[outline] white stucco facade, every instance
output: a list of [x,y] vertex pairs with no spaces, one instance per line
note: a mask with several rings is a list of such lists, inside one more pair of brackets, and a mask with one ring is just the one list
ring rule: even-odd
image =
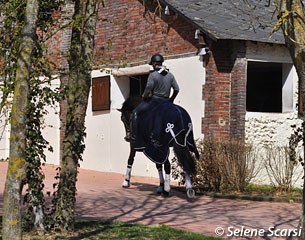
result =
[[[9,148],[10,128],[9,119],[8,121],[9,115],[10,107],[4,107],[1,114],[0,119],[0,159],[7,159],[9,156]],[[13,100],[11,99],[8,101],[10,102]],[[1,96],[2,98],[2,94],[1,92]]]
[[[42,133],[45,139],[49,142],[53,149],[53,153],[45,149],[46,160],[47,158],[47,163],[52,164],[59,164],[60,159],[59,158],[60,154],[59,153],[60,125],[59,114],[60,109],[59,108],[59,104],[55,104],[57,105],[51,107],[46,105],[46,109],[48,114],[44,116],[42,128]],[[7,108],[2,111],[0,118],[0,159],[8,159],[9,155],[10,143],[10,124],[9,119],[10,109],[10,105],[8,105],[8,110]],[[55,77],[51,84],[51,89],[60,88],[60,79]],[[14,100],[10,97],[7,102],[11,102]]]
[[272,143],[276,143],[278,145],[284,146],[288,144],[288,137],[291,135],[292,131],[291,125],[300,123],[297,117],[297,103],[298,81],[297,73],[292,65],[292,62],[288,50],[283,46],[277,46],[266,44],[251,44],[249,41],[247,48],[247,55],[246,57],[248,61],[253,61],[274,62],[283,63],[283,70],[286,74],[283,78],[287,79],[283,85],[282,99],[283,109],[282,113],[271,113],[249,112],[246,113],[246,140],[257,145]]
[[[247,112],[246,115],[245,132],[246,142],[253,144],[258,149],[264,146],[279,146],[284,147],[288,146],[289,138],[293,132],[292,125],[300,126],[301,122],[298,118],[297,107],[298,79],[297,74],[291,60],[288,50],[283,46],[278,46],[267,44],[252,44],[249,42],[247,46],[247,61],[253,61],[283,63],[283,76],[282,99],[282,113],[251,112]],[[264,168],[263,169],[256,179],[257,182],[270,183],[268,177]],[[301,171],[301,166],[299,166],[294,178],[299,178],[295,185],[300,187],[302,183],[299,174]],[[257,163],[262,163],[264,157],[258,158]]]

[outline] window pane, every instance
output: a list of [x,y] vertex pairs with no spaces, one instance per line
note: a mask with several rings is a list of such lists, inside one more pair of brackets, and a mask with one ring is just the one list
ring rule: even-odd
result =
[[247,103],[246,107],[247,111],[260,112],[282,112],[282,64],[278,63],[254,62],[248,62],[247,71]]

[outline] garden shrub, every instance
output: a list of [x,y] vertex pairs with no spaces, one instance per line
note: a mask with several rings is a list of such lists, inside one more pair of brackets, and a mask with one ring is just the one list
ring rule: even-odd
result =
[[264,164],[268,176],[271,184],[273,186],[280,192],[286,192],[286,193],[291,191],[295,182],[301,177],[301,173],[297,174],[296,171],[299,164],[302,160],[300,154],[290,147],[269,146],[265,147]]
[[[200,158],[197,162],[197,175],[192,176],[193,186],[203,191],[214,191],[218,192],[233,191],[243,191],[253,178],[258,174],[260,167],[256,162],[256,153],[252,146],[237,141],[223,142],[216,141],[212,139],[204,139],[196,142],[197,147],[200,154]],[[172,174],[174,178],[178,180],[179,183],[184,184],[184,175],[182,170],[178,163],[177,159],[175,156],[172,160]]]

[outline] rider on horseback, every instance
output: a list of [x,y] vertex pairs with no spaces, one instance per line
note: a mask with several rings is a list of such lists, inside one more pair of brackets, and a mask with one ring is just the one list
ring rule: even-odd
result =
[[[151,72],[148,78],[147,84],[145,88],[144,92],[142,96],[144,101],[135,108],[131,116],[131,138],[129,134],[125,138],[126,141],[134,141],[137,134],[137,119],[139,115],[148,110],[150,106],[156,102],[160,101],[165,100],[173,102],[177,95],[179,91],[179,87],[177,83],[173,74],[169,72],[169,71],[163,64],[164,60],[163,56],[159,54],[156,54],[151,57],[151,60],[149,64],[153,66],[154,71]],[[171,88],[173,88],[173,93],[171,97],[170,96]]]

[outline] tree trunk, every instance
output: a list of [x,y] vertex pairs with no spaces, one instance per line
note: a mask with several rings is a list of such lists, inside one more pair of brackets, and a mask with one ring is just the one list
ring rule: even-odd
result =
[[305,74],[305,26],[304,7],[302,4],[301,0],[286,0],[285,2],[283,1],[281,5],[281,14],[289,12],[290,13],[287,17],[286,20],[282,26],[286,44],[289,50],[290,54],[298,75],[299,81],[299,96],[298,107],[299,117],[304,120],[305,120]]
[[38,11],[38,0],[28,0],[26,8],[26,20],[23,31],[20,48],[20,55],[17,61],[17,67],[13,102],[11,116],[10,154],[4,193],[3,206],[3,229],[2,236],[3,240],[22,239],[21,204],[23,182],[26,172],[25,148],[26,146],[26,123],[29,83],[33,50],[35,46],[36,26]]
[[55,217],[57,228],[66,231],[74,228],[74,219],[75,201],[77,174],[79,163],[82,158],[82,154],[84,150],[85,124],[85,119],[91,82],[91,66],[94,44],[94,35],[97,18],[96,14],[97,4],[97,0],[87,0],[85,1],[79,0],[75,2],[74,22],[72,30],[72,38],[69,63],[69,72],[67,100],[68,106],[66,118],[66,124],[65,135],[63,141],[63,151],[61,165],[59,185],[57,193]]
[[[305,94],[305,24],[304,7],[301,0],[280,0],[277,4],[278,14],[282,19],[282,28],[285,39],[286,44],[288,48],[297,73],[299,79],[298,108],[298,113],[299,117],[303,122],[303,147],[304,151],[303,158],[305,161]],[[305,178],[304,180],[303,189],[302,210],[299,227],[302,227],[302,233],[299,239],[305,239],[305,188]],[[305,165],[303,165],[304,175],[305,173]]]

